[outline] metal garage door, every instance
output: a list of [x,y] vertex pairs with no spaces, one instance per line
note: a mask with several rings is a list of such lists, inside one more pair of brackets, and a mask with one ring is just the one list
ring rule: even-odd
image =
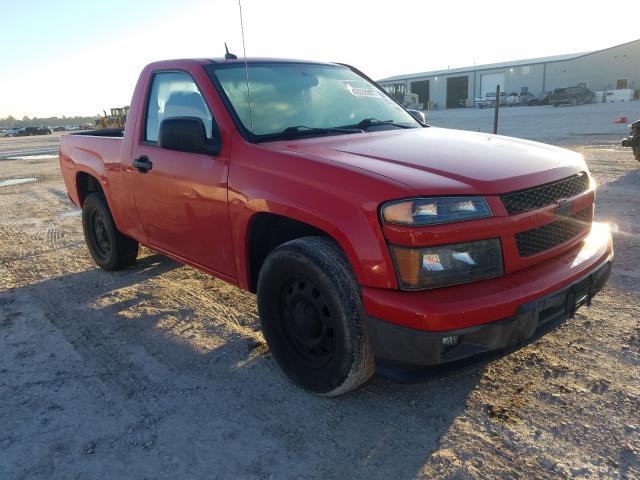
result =
[[481,74],[481,87],[480,96],[485,97],[487,92],[496,92],[496,87],[499,83],[501,91],[504,91],[505,85],[505,76],[504,71],[503,73],[499,73]]

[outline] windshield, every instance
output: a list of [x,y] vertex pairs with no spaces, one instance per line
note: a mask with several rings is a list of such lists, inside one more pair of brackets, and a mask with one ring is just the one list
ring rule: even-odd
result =
[[244,63],[208,66],[209,73],[219,82],[242,125],[258,139],[272,136],[296,127],[304,127],[309,134],[313,129],[324,130],[324,134],[353,133],[361,130],[326,131],[332,129],[356,125],[365,120],[374,120],[366,125],[384,122],[384,128],[394,128],[394,123],[399,128],[416,127],[420,126],[411,115],[383,93],[377,87],[348,68],[340,66],[288,63],[248,63],[248,71],[251,107],[250,113],[247,89],[247,72]]

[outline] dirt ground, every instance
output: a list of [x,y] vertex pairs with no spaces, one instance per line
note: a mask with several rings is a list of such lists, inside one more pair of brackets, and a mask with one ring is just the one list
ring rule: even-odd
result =
[[[627,136],[629,130],[626,124],[640,118],[640,101],[616,103],[597,103],[584,105],[555,107],[551,106],[538,106],[504,107],[500,109],[499,124],[500,135],[514,136],[557,145],[575,145],[600,144],[618,142],[620,138]],[[460,108],[435,110],[427,113],[427,121],[435,126],[491,133],[493,129],[494,109]],[[617,123],[613,121],[625,116],[628,121]]]
[[[316,398],[294,387],[282,376],[261,340],[254,296],[144,249],[136,267],[110,274],[95,268],[84,245],[79,213],[67,199],[56,157],[0,161],[0,180],[34,178],[26,183],[0,186],[0,479],[202,478],[343,478],[347,479],[480,478],[640,478],[640,267],[640,166],[629,151],[611,144],[574,148],[584,154],[598,182],[597,218],[610,223],[615,231],[616,258],[611,281],[590,307],[539,341],[507,357],[468,372],[417,385],[401,385],[377,378],[356,392],[336,399]],[[27,142],[16,148],[15,139],[1,139],[0,153],[41,147]]]

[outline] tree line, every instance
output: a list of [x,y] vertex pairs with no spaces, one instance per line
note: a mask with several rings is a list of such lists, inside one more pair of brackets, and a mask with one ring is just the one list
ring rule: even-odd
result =
[[51,127],[71,125],[78,125],[91,124],[93,125],[98,116],[78,116],[66,117],[68,116],[56,117],[58,116],[41,118],[37,117],[30,118],[27,116],[23,116],[22,119],[18,119],[10,115],[5,118],[0,118],[0,128],[20,128],[30,126],[40,126]]

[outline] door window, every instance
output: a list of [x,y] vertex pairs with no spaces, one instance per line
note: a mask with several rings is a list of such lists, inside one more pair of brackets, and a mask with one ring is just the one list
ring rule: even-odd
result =
[[154,74],[147,109],[145,131],[145,140],[151,142],[157,142],[160,123],[165,119],[177,117],[196,117],[201,119],[205,126],[207,138],[211,140],[212,136],[213,117],[196,83],[189,74],[182,72],[164,72]]

